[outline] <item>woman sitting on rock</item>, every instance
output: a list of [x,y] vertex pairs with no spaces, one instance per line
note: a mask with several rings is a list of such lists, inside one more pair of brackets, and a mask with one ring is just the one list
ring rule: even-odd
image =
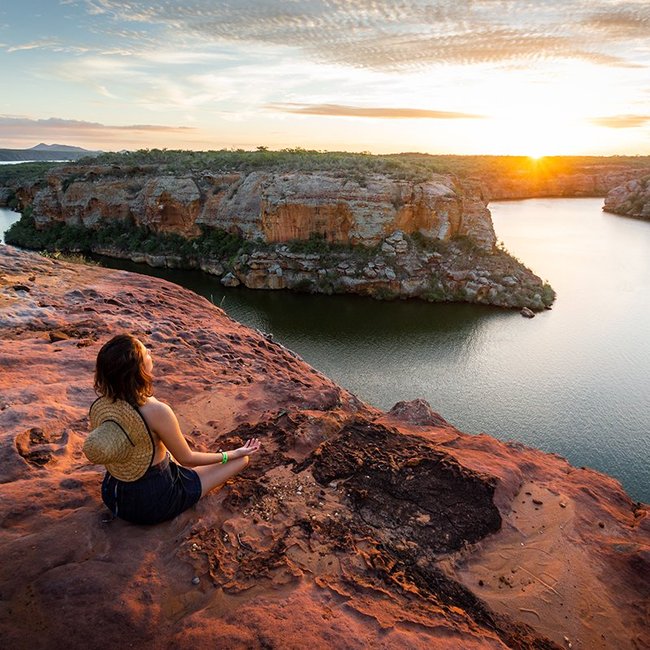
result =
[[[258,452],[261,443],[256,439],[250,439],[239,449],[214,453],[192,451],[180,429],[177,419],[171,407],[153,397],[152,380],[153,362],[149,351],[138,339],[129,335],[119,335],[107,342],[100,350],[97,358],[94,386],[100,396],[90,407],[90,421],[92,430],[84,444],[84,453],[92,463],[105,465],[107,471],[102,484],[102,500],[115,516],[137,524],[155,524],[172,518],[193,505],[215,487],[224,483],[247,466],[250,456]],[[170,452],[179,464],[170,458]]]

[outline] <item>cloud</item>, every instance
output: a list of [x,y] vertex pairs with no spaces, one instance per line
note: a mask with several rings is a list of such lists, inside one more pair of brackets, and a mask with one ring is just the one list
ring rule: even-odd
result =
[[650,8],[646,6],[624,6],[616,8],[594,12],[584,20],[584,25],[588,28],[601,33],[610,38],[623,39],[645,39],[650,38]]
[[0,115],[0,140],[10,147],[20,147],[29,146],[37,142],[55,142],[63,140],[65,144],[79,144],[86,147],[111,148],[117,142],[121,142],[120,146],[131,145],[135,147],[149,146],[149,142],[158,142],[160,138],[171,139],[185,139],[196,131],[193,127],[141,124],[119,125],[110,125],[94,122],[59,118],[35,119],[14,116]]
[[87,52],[89,48],[80,46],[70,46],[64,45],[59,41],[52,39],[42,39],[40,40],[32,41],[16,45],[0,44],[0,47],[3,47],[7,53],[12,53],[33,50],[47,50],[56,52],[77,53]]
[[22,129],[36,127],[43,129],[70,130],[101,131],[107,130],[119,132],[124,131],[172,132],[183,131],[191,131],[194,127],[138,124],[132,125],[107,125],[96,122],[59,118],[33,119],[29,118],[0,115],[0,131],[7,129]]
[[481,115],[464,113],[410,108],[384,107],[363,107],[332,104],[307,104],[285,103],[273,103],[266,106],[269,110],[298,114],[332,116],[357,117],[392,119],[482,119]]
[[590,120],[594,125],[618,129],[625,128],[635,128],[644,126],[646,123],[650,123],[650,115],[614,115],[616,116],[597,117]]
[[32,146],[39,142],[59,142],[64,144],[81,146],[88,149],[114,150],[123,148],[134,149],[153,147],[172,147],[176,146],[198,148],[205,147],[205,135],[200,129],[192,127],[152,124],[137,124],[115,125],[79,120],[54,117],[43,119],[34,119],[24,116],[0,115],[0,140],[5,148],[23,148]]
[[33,41],[25,43],[19,45],[9,46],[5,46],[8,53],[31,50],[36,49],[48,49],[60,45],[56,40],[43,40]]
[[639,65],[627,40],[647,37],[650,25],[650,11],[643,3],[621,0],[612,8],[611,0],[550,0],[534,3],[517,0],[475,0],[465,3],[452,0],[397,2],[393,0],[313,0],[271,3],[260,0],[241,0],[231,3],[217,3],[207,0],[154,2],[150,0],[85,0],[90,12],[124,22],[148,25],[153,30],[164,28],[174,31],[175,44],[180,48],[198,40],[211,43],[236,42],[299,48],[318,60],[365,68],[389,70],[422,67],[442,63],[491,63],[545,59],[577,59],[605,65]]

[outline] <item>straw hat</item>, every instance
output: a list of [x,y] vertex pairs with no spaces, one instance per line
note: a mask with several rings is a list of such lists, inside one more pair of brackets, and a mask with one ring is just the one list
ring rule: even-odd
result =
[[114,401],[106,397],[101,397],[92,404],[89,417],[92,430],[86,439],[83,448],[84,453],[91,463],[104,465],[111,475],[122,481],[131,482],[141,478],[150,466],[154,455],[154,442],[147,425],[139,411],[122,399]]

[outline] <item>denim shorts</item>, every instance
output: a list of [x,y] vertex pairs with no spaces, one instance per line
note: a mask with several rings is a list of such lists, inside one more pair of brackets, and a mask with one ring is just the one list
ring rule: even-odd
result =
[[163,461],[150,467],[140,479],[132,482],[125,482],[117,479],[107,472],[102,483],[102,500],[115,516],[135,524],[154,524],[171,519],[195,504],[201,496],[202,488],[200,478],[196,471],[178,465],[170,459],[168,455]]

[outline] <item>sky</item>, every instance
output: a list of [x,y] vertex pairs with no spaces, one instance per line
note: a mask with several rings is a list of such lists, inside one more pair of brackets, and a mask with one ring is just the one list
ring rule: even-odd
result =
[[222,2],[203,0],[6,0],[0,8],[0,148],[27,148],[43,141],[106,150],[153,148],[217,149],[296,148],[394,153],[410,151],[445,154],[586,155],[650,155],[650,3],[645,0],[437,0],[404,2],[400,0],[231,0]]

